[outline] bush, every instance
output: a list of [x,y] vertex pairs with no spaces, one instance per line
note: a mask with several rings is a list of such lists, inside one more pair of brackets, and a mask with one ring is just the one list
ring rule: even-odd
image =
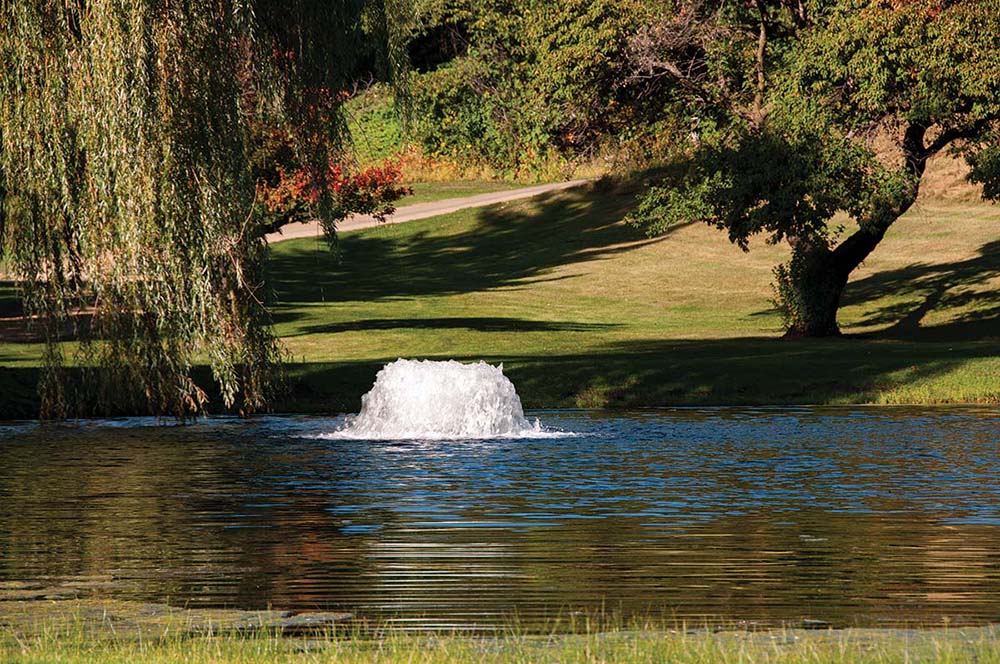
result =
[[[576,160],[591,158],[621,135],[629,136],[634,153],[638,141],[648,140],[647,128],[658,121],[662,108],[645,100],[629,82],[626,47],[630,35],[648,7],[644,0],[568,0],[559,4],[543,0],[506,1],[484,0],[473,3],[461,32],[468,38],[468,51],[433,69],[415,77],[412,93],[414,136],[427,156],[490,165],[507,176],[524,177]],[[415,30],[413,40],[436,29],[436,14]]]
[[350,136],[354,149],[354,155],[360,165],[367,166],[397,159],[399,154],[406,149],[403,128],[392,92],[389,87],[383,84],[375,84],[351,96],[345,105],[345,113]]

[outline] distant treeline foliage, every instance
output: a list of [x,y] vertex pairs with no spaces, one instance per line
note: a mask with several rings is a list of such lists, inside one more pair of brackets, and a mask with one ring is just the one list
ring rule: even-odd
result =
[[[659,162],[670,174],[649,191],[632,220],[653,235],[680,221],[704,221],[726,231],[732,241],[745,249],[755,234],[793,246],[792,260],[776,269],[776,299],[792,335],[839,335],[836,313],[849,276],[877,246],[889,228],[916,200],[928,159],[945,151],[964,157],[987,198],[1000,198],[1000,0],[562,0],[415,0],[417,11],[404,34],[414,74],[410,100],[413,133],[427,155],[488,164],[509,175],[522,176],[552,161],[585,158],[608,148],[632,158],[632,166]],[[847,212],[853,227],[837,228],[830,222],[838,212]]]
[[[1000,187],[1000,0],[689,0],[642,29],[633,40],[636,63],[647,77],[661,79],[674,100],[673,108],[698,122],[699,130],[671,175],[648,192],[633,220],[654,235],[678,223],[702,221],[725,231],[733,242],[746,250],[751,237],[761,235],[771,243],[785,242],[792,247],[792,260],[776,269],[776,300],[791,335],[819,336],[838,335],[837,311],[849,278],[885,237],[887,230],[916,202],[929,158],[946,153],[964,157],[987,198],[998,199]],[[851,222],[841,225],[832,223],[836,213],[845,213]]]
[[661,82],[634,76],[628,55],[632,35],[655,18],[660,3],[641,0],[416,0],[415,17],[404,34],[414,74],[410,91],[411,132],[428,156],[488,164],[504,174],[524,176],[551,160],[593,156],[612,141],[620,153],[629,148],[640,154],[675,116],[664,113],[665,99],[654,90]]

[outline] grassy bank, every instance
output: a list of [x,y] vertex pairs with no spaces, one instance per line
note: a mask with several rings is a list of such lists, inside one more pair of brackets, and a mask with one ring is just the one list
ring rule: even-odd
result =
[[413,194],[405,197],[397,203],[397,207],[457,198],[468,197],[483,194],[516,189],[525,185],[501,181],[488,181],[472,180],[470,181],[438,182],[421,182],[410,185]]
[[382,363],[402,357],[502,361],[528,407],[622,407],[679,404],[870,403],[889,404],[994,403],[1000,400],[1000,358],[995,347],[1000,331],[1000,243],[995,240],[1000,208],[963,201],[925,200],[899,222],[849,286],[841,316],[846,338],[825,340],[781,340],[781,319],[771,303],[772,267],[786,257],[784,248],[758,244],[747,254],[729,244],[723,234],[702,225],[681,226],[665,237],[649,240],[621,222],[633,200],[628,193],[583,189],[528,201],[345,235],[343,261],[337,264],[314,241],[290,241],[274,245],[272,276],[277,289],[277,326],[294,358],[290,371],[297,386],[291,409],[353,410]]
[[171,636],[149,639],[95,638],[86,632],[56,633],[28,637],[0,636],[0,659],[11,664],[121,664],[137,662],[148,664],[212,664],[223,662],[234,664],[406,663],[415,664],[492,662],[501,663],[631,663],[720,664],[839,663],[843,664],[915,662],[938,663],[978,662],[984,664],[1000,662],[1000,642],[994,629],[912,631],[894,630],[864,630],[829,632],[794,630],[754,633],[741,632],[699,633],[648,631],[618,631],[566,636],[522,636],[515,633],[492,638],[390,635],[379,638],[334,635],[312,639],[288,639],[265,633],[237,634],[212,637]]
[[[621,221],[634,200],[628,192],[586,188],[442,217],[344,234],[342,261],[337,262],[316,239],[291,240],[274,244],[270,275],[275,288],[275,326],[290,351],[291,398],[278,407],[283,410],[320,411],[355,410],[381,365],[398,357],[502,361],[528,407],[629,407],[670,405],[820,403],[928,404],[1000,402],[1000,242],[997,237],[1000,208],[966,200],[926,199],[898,223],[849,285],[841,315],[845,339],[782,341],[780,317],[771,304],[772,267],[786,258],[785,248],[757,243],[748,254],[730,245],[723,234],[700,224],[678,227],[662,238],[647,239]],[[36,343],[14,341],[0,345],[0,378],[5,394],[20,395],[30,383],[41,349]]]

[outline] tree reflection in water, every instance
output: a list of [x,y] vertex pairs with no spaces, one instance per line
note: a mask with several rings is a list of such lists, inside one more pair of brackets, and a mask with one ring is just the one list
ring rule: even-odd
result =
[[0,427],[0,582],[56,575],[112,575],[115,581],[101,591],[117,597],[195,606],[350,610],[360,615],[426,626],[497,624],[516,619],[528,628],[572,611],[609,611],[626,617],[782,621],[813,619],[841,625],[996,621],[1000,616],[1000,464],[995,454],[999,416],[984,410],[667,410],[610,417],[577,413],[544,413],[545,423],[586,434],[565,439],[476,441],[327,441],[302,436],[333,428],[329,419],[213,420],[185,427],[140,426],[145,423]]

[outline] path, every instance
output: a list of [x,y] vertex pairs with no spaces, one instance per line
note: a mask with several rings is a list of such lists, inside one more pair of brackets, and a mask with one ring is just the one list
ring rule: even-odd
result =
[[[482,207],[498,203],[533,197],[545,193],[573,188],[586,184],[590,180],[574,180],[569,182],[554,183],[477,195],[473,196],[435,201],[400,207],[385,223],[394,224],[437,216],[469,208]],[[265,237],[269,243],[298,238],[323,236],[320,224],[315,221],[307,223],[295,223],[284,226],[281,232],[269,234]],[[357,215],[338,223],[338,232],[357,230],[377,226],[380,222],[367,215]]]

